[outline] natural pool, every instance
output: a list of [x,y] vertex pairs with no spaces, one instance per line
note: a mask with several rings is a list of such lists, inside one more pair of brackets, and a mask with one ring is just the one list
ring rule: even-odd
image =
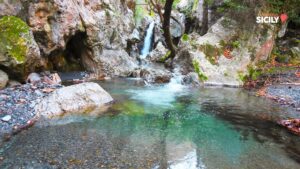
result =
[[0,155],[3,159],[0,163],[0,168],[123,168],[184,169],[209,168],[214,169],[237,169],[250,168],[257,169],[261,168],[284,169],[300,168],[300,139],[272,122],[280,117],[279,112],[285,111],[276,105],[266,100],[252,96],[241,89],[219,88],[189,88],[176,83],[157,86],[142,86],[137,80],[118,80],[110,82],[100,83],[102,87],[108,91],[116,99],[116,103],[106,112],[98,116],[68,116],[59,120],[54,120],[48,123],[40,123],[27,131],[20,133],[9,142],[1,144]]

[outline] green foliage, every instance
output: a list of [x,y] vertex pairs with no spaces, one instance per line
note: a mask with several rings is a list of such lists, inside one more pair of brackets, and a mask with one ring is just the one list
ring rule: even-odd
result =
[[239,81],[240,79],[243,83],[244,82],[247,80],[247,76],[242,73],[243,72],[238,72]]
[[218,48],[217,46],[213,45],[207,43],[207,44],[202,45],[200,46],[200,50],[204,52],[202,53],[204,53],[206,58],[210,61],[211,64],[215,65],[219,64],[217,63],[217,59],[222,53],[222,49]]
[[[135,23],[138,24],[140,23],[143,18],[143,17],[147,15],[147,12],[144,6],[142,5],[137,5],[135,6],[134,15]],[[142,0],[136,0],[136,4],[141,4],[145,2]]]
[[162,58],[161,57],[159,61],[161,62],[165,62],[169,57],[171,53],[170,49]]
[[27,24],[19,18],[18,17],[10,16],[5,16],[0,19],[0,52],[2,53],[6,53],[11,57],[18,63],[22,63],[24,62],[26,58],[27,48],[27,44],[31,43],[30,34],[29,28]]
[[299,0],[288,0],[290,1],[282,0],[266,0],[266,1],[268,4],[270,12],[278,14],[285,13],[287,13],[289,18],[289,19],[298,24],[300,24],[300,15],[299,17],[300,9]]
[[257,80],[258,78],[262,73],[262,71],[254,68],[253,66],[249,66],[248,69],[248,79],[253,80]]
[[192,11],[195,11],[196,10],[198,6],[199,0],[194,0],[193,6],[192,7]]
[[188,34],[183,34],[182,36],[182,40],[186,42],[190,39],[189,38]]
[[197,60],[193,60],[192,65],[193,63],[194,70],[198,75],[199,79],[202,81],[207,81],[208,79],[208,78],[200,69],[200,65],[198,61]]

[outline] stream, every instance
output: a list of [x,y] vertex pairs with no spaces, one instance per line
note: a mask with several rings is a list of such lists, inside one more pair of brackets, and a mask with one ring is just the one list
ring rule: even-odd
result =
[[284,110],[272,102],[252,95],[242,89],[209,87],[203,88],[191,88],[174,82],[164,85],[145,86],[139,81],[135,79],[129,79],[123,80],[117,79],[107,82],[98,82],[101,86],[111,94],[116,101],[110,109],[95,116],[68,116],[48,122],[40,122],[28,130],[17,135],[1,146],[0,155],[3,159],[0,163],[0,168],[112,168],[187,169],[205,168],[212,169],[270,168],[275,169],[287,169],[300,168],[300,138],[291,134],[274,123],[281,115]]

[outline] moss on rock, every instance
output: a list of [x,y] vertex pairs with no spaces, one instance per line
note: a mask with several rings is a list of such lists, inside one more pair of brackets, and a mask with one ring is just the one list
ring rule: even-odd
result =
[[17,17],[13,16],[5,16],[0,19],[0,54],[5,55],[9,57],[14,60],[17,64],[21,64],[25,62],[28,48],[28,44],[32,43],[31,42],[30,31],[29,27],[24,21]]

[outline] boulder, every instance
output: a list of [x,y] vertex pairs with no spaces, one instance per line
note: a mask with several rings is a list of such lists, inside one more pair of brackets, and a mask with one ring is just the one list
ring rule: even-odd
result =
[[4,89],[2,88],[6,87],[7,84],[9,79],[8,80],[8,75],[6,73],[1,70],[0,71],[0,89]]
[[40,51],[38,46],[34,39],[34,37],[31,31],[29,26],[21,19],[17,17],[13,16],[5,16],[0,19],[0,65],[6,68],[7,72],[11,75],[15,75],[24,78],[27,73],[32,71],[38,68],[43,68],[45,65],[45,61],[40,55]]
[[102,108],[107,104],[113,101],[113,98],[105,90],[95,83],[90,82],[88,83],[84,83],[70,86],[59,89],[55,91],[45,98],[36,105],[35,110],[40,117],[50,118],[67,114],[74,114],[91,113],[96,111]]
[[145,82],[150,83],[166,83],[170,82],[170,80],[172,76],[171,72],[166,69],[162,66],[156,65],[151,65],[151,64],[144,68],[142,68],[136,69],[136,70],[132,72],[132,77],[142,78]]
[[158,42],[158,43],[155,48],[155,49],[151,51],[150,56],[150,60],[156,62],[160,62],[162,61],[163,57],[165,57],[168,51],[168,49],[161,43],[163,42]]

